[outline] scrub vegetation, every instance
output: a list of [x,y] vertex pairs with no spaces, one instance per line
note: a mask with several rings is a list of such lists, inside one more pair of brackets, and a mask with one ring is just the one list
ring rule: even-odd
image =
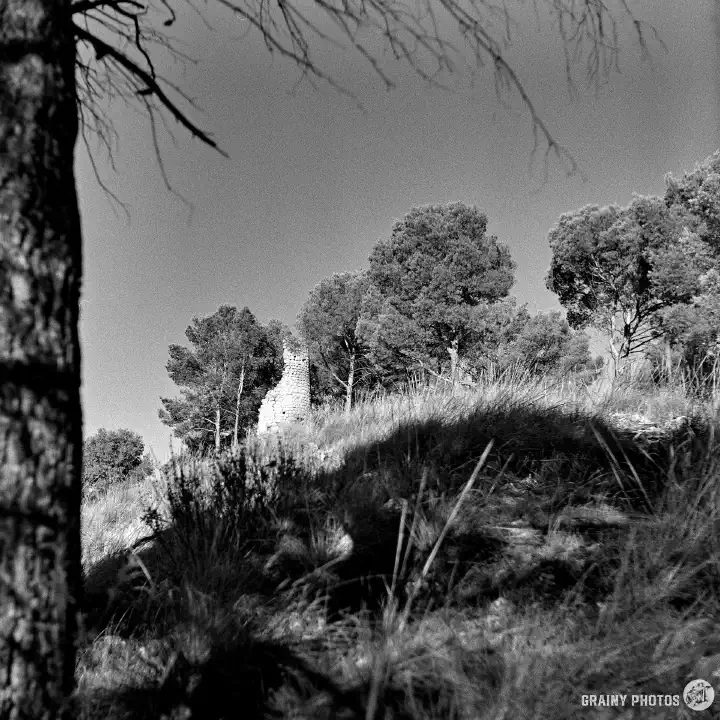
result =
[[[719,582],[716,409],[711,400],[698,400],[679,376],[651,384],[639,377],[601,393],[579,376],[560,380],[513,367],[481,374],[473,388],[420,377],[395,390],[362,394],[348,414],[343,397],[317,408],[310,424],[272,440],[249,436],[242,445],[216,455],[181,455],[146,477],[112,485],[105,494],[86,499],[83,506],[83,561],[86,595],[86,627],[77,665],[82,718],[544,718],[609,717],[607,709],[582,707],[581,695],[593,693],[662,696],[681,694],[687,681],[720,671]],[[683,710],[655,698],[652,717],[678,717]]]

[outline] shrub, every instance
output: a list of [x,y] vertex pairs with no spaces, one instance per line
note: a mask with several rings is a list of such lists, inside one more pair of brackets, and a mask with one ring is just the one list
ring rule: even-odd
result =
[[106,491],[111,485],[136,478],[141,479],[152,467],[147,458],[143,458],[144,443],[140,435],[126,429],[111,431],[100,429],[96,434],[85,440],[83,450],[83,465],[82,482],[84,491]]

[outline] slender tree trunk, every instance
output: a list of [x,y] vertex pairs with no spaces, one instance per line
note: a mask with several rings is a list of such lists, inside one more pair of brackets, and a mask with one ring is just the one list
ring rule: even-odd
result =
[[617,334],[615,314],[611,317],[609,349],[611,354],[613,369],[611,378],[609,378],[612,383],[619,377],[620,371],[620,357],[622,345],[619,350],[615,343]]
[[74,68],[75,52],[69,0],[41,0],[30,2],[0,0],[0,717],[4,720],[66,718],[74,715],[69,699],[74,683],[77,625],[81,588],[80,541],[80,479],[82,456],[81,370],[78,325],[81,278],[81,233],[74,174],[74,148],[78,129]]
[[456,337],[447,349],[450,356],[450,378],[453,386],[455,385],[458,378],[458,341]]
[[218,404],[215,411],[215,449],[218,454],[220,452],[221,442],[221,410]]
[[245,371],[245,362],[243,362],[240,379],[238,385],[236,404],[233,438],[233,449],[236,450],[238,446],[239,420],[240,408],[240,400],[243,392]]
[[345,410],[345,414],[349,416],[351,409],[355,372],[356,354],[354,351],[350,353],[350,364],[346,388]]

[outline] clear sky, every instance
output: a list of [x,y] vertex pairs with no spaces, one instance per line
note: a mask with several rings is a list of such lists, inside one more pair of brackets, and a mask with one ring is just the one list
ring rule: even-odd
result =
[[211,2],[198,4],[215,29],[209,30],[184,6],[175,32],[198,64],[166,70],[204,109],[190,116],[213,134],[230,157],[229,161],[176,129],[177,144],[160,137],[165,166],[173,186],[193,204],[193,213],[166,189],[156,163],[148,121],[120,102],[109,108],[118,134],[114,171],[100,151],[93,154],[103,180],[127,206],[131,219],[116,213],[94,177],[86,149],[79,143],[76,162],[85,251],[81,323],[85,436],[102,429],[128,428],[139,433],[161,460],[167,456],[171,431],[158,420],[160,398],[179,394],[165,371],[169,344],[188,345],[184,333],[193,316],[208,316],[224,303],[250,308],[262,324],[274,317],[291,325],[313,286],[332,273],[364,268],[373,244],[389,235],[392,223],[416,205],[452,201],[474,204],[489,216],[489,230],[508,246],[518,266],[513,294],[534,312],[559,308],[555,297],[543,287],[550,260],[547,233],[562,213],[588,204],[629,203],[632,193],[662,194],[665,172],[680,174],[720,148],[720,63],[713,0],[632,0],[633,11],[657,29],[668,50],[650,41],[650,61],[643,61],[627,22],[621,32],[620,70],[597,94],[587,89],[582,65],[575,68],[578,100],[570,100],[559,38],[522,3],[508,3],[519,21],[508,56],[550,130],[575,156],[588,181],[566,176],[557,162],[551,159],[544,184],[542,152],[530,170],[533,141],[528,115],[516,97],[505,94],[499,104],[489,68],[455,83],[453,92],[430,89],[409,70],[386,64],[399,87],[388,93],[368,65],[349,53],[327,54],[328,71],[361,99],[365,112],[330,88],[296,84],[299,71],[290,63],[268,54],[262,42]]

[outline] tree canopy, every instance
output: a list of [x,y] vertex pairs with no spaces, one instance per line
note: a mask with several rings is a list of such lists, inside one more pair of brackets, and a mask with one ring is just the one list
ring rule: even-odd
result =
[[111,430],[99,429],[96,434],[86,439],[83,446],[83,487],[89,488],[107,489],[110,485],[142,474],[147,461],[143,458],[144,444],[140,435],[128,429]]
[[350,410],[355,386],[368,379],[371,369],[368,359],[369,349],[361,337],[358,328],[362,313],[363,301],[369,290],[370,283],[366,271],[336,273],[317,284],[298,315],[298,328],[310,348],[334,380],[344,390],[346,412]]
[[374,290],[366,296],[361,333],[379,363],[389,356],[405,358],[405,365],[417,364],[438,373],[449,355],[452,374],[459,356],[475,344],[496,314],[493,308],[501,299],[506,298],[513,283],[515,266],[508,248],[487,232],[487,216],[475,207],[457,202],[416,207],[394,224],[390,237],[377,243],[370,254],[368,276]]
[[664,197],[666,205],[682,212],[686,224],[689,230],[697,234],[701,240],[709,245],[715,257],[720,255],[720,150],[696,165],[693,171],[684,173],[681,178],[675,178],[670,172],[665,176],[666,190]]
[[664,267],[654,270],[654,281],[666,294],[672,292],[674,286],[680,283],[691,290],[680,301],[660,311],[661,327],[668,341],[680,351],[688,364],[695,365],[706,354],[717,358],[720,335],[720,284],[718,280],[720,272],[720,150],[677,179],[670,174],[666,175],[665,204],[682,217],[684,230],[682,240],[671,252]]
[[195,318],[185,332],[191,346],[169,345],[170,358],[166,366],[169,376],[180,388],[181,398],[160,398],[164,408],[158,413],[162,422],[174,428],[174,434],[184,442],[188,448],[196,450],[213,446],[217,452],[224,446],[237,445],[240,432],[255,420],[260,400],[270,385],[279,379],[277,358],[278,348],[273,334],[277,329],[269,331],[258,324],[248,307],[239,312],[234,306],[223,305],[213,315],[203,318]]
[[553,311],[549,313],[540,313],[532,317],[528,317],[517,333],[503,350],[503,359],[505,364],[518,363],[539,374],[555,372],[561,374],[584,369],[590,365],[589,338],[585,333],[572,331],[567,320],[562,317],[560,311]]
[[577,211],[563,214],[548,236],[553,258],[546,279],[546,286],[558,295],[559,301],[567,310],[567,319],[573,328],[595,327],[606,332],[617,372],[619,361],[639,352],[660,335],[661,311],[689,301],[698,290],[700,276],[711,267],[708,245],[686,227],[685,215],[659,197],[636,195],[628,207],[588,205]]

